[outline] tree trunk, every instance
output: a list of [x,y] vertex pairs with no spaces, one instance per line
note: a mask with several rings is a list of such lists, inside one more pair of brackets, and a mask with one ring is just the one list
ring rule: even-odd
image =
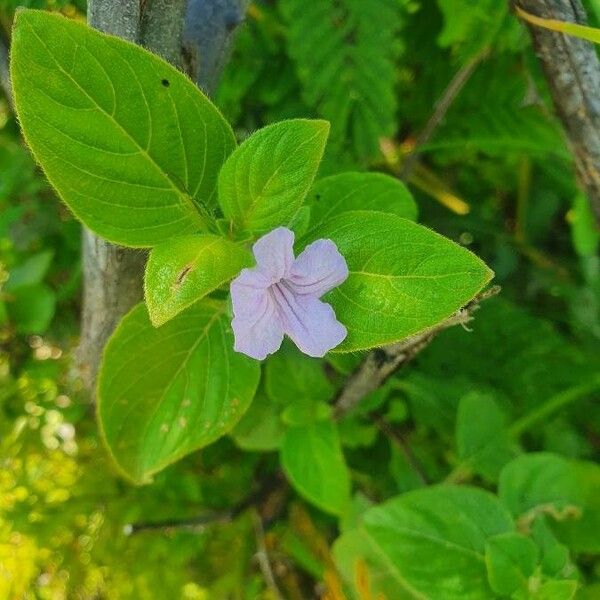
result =
[[[600,63],[594,44],[581,39],[528,24],[535,49],[543,68],[552,96],[556,111],[563,125],[574,156],[577,175],[580,183],[586,193],[597,222],[600,227]],[[515,4],[528,13],[543,18],[585,24],[587,16],[580,0],[515,0]]]
[[[88,22],[90,26],[102,31],[142,45],[184,71],[208,92],[212,91],[225,60],[234,28],[243,18],[240,0],[190,0],[189,4],[184,0],[88,0]],[[83,299],[80,346],[78,352],[79,372],[85,385],[92,395],[103,348],[108,338],[120,320],[142,297],[142,281],[147,252],[119,247],[103,240],[84,227],[82,243]]]

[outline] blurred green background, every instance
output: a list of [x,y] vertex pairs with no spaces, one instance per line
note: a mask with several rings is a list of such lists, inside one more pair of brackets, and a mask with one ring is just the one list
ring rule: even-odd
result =
[[[586,498],[585,520],[564,525],[558,536],[569,550],[569,564],[581,582],[579,598],[600,598],[600,469],[596,464],[600,448],[600,286],[599,237],[586,201],[575,185],[572,162],[525,29],[499,0],[318,0],[253,1],[214,99],[241,138],[260,126],[288,117],[319,116],[332,121],[332,135],[321,175],[351,169],[374,169],[397,175],[454,74],[472,68],[473,72],[429,140],[419,150],[419,160],[407,181],[419,204],[422,222],[475,251],[494,269],[503,294],[483,304],[470,333],[460,328],[444,333],[365,407],[341,422],[342,442],[358,494],[357,506],[448,478],[495,490],[501,467],[516,454],[545,451],[572,461]],[[77,342],[81,287],[80,226],[55,196],[23,144],[7,98],[0,95],[0,599],[127,598],[245,599],[274,597],[259,569],[255,525],[250,512],[202,526],[192,522],[198,514],[226,509],[242,501],[258,475],[277,471],[277,452],[259,452],[261,435],[275,435],[276,415],[256,414],[229,437],[167,469],[150,485],[135,489],[117,477],[98,439],[93,411],[70,372],[70,359]],[[284,598],[319,598],[328,579],[330,598],[338,599],[330,545],[336,536],[336,522],[287,491],[274,498],[264,540]],[[478,463],[462,464],[456,447],[461,427],[485,427],[499,414],[510,426],[514,444],[500,445]],[[0,0],[0,31],[8,43],[12,16],[17,4],[59,10],[73,18],[85,18],[85,3]],[[372,415],[374,410],[409,446],[408,454]],[[137,530],[132,524],[187,520],[192,523]],[[598,24],[600,5],[591,0],[586,3],[593,26]],[[468,395],[488,406],[469,417]],[[350,368],[356,356],[332,365],[341,372]],[[466,411],[457,428],[458,404]],[[257,423],[273,430],[257,433]]]

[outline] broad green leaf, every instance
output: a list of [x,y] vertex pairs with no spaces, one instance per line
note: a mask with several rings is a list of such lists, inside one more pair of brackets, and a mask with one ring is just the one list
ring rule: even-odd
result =
[[316,174],[323,152],[329,130],[329,123],[319,120],[296,119],[276,123],[259,130],[242,143],[229,157],[223,166],[218,180],[219,202],[225,215],[238,230],[259,233],[269,231],[277,226],[289,224],[298,212]]
[[492,481],[496,481],[501,469],[514,455],[506,426],[506,418],[491,396],[478,392],[472,392],[465,395],[460,401],[457,414],[456,435],[458,458],[470,469]]
[[380,592],[391,598],[405,598],[459,600],[486,600],[494,596],[488,584],[484,559],[486,542],[491,536],[514,531],[514,524],[510,515],[496,497],[489,493],[475,488],[441,485],[408,492],[366,512],[358,529],[349,532],[336,541],[334,548],[337,565],[348,582],[352,582],[352,568],[358,559],[365,559],[373,586],[373,592]]
[[489,581],[490,585],[494,592],[502,596],[507,596],[519,590],[526,591],[528,579],[533,573],[536,567],[538,558],[538,549],[532,540],[518,533],[510,532],[491,537],[486,544],[486,554],[485,558]]
[[323,298],[334,307],[338,320],[348,328],[348,336],[334,351],[346,352],[370,348],[395,342],[428,329],[450,316],[475,296],[491,278],[493,274],[479,258],[464,248],[425,227],[391,214],[368,211],[351,211],[333,218],[311,232],[304,243],[323,238],[333,240],[348,263],[350,275],[344,283]]
[[280,417],[280,407],[271,401],[261,389],[260,389],[249,408],[232,431],[231,436],[237,445],[243,450],[264,452],[278,449],[284,434],[284,425]]
[[531,521],[536,515],[546,513],[559,520],[580,515],[582,503],[582,495],[574,467],[566,458],[550,453],[529,453],[516,458],[505,466],[500,474],[498,491],[499,495],[515,517],[521,517]]
[[307,203],[311,206],[309,230],[313,229],[329,219],[344,212],[359,210],[369,210],[390,213],[414,221],[417,217],[417,206],[411,194],[405,185],[398,179],[381,173],[367,172],[348,172],[323,178],[315,182],[307,197]]
[[224,304],[204,298],[157,330],[150,324],[145,305],[139,304],[124,318],[111,337],[105,350],[98,381],[98,414],[105,441],[120,470],[136,483],[148,482],[153,474],[187,454],[212,442],[229,431],[238,421],[249,405],[257,388],[260,372],[259,363],[233,351],[233,340]]
[[330,421],[319,421],[309,425],[289,428],[285,433],[280,452],[282,466],[287,477],[296,490],[310,502],[324,511],[336,515],[341,515],[347,506],[350,499],[350,477],[342,452],[335,424]]
[[582,553],[595,554],[600,554],[600,465],[586,461],[573,461],[571,464],[573,472],[582,493],[582,501],[583,511],[581,518],[553,523],[553,528],[560,539],[574,551]]
[[71,209],[89,228],[110,241],[136,247],[152,246],[171,237],[205,229],[216,200],[216,183],[220,167],[236,144],[231,129],[215,107],[184,75],[164,61],[137,46],[90,29],[83,24],[41,11],[24,10],[17,13],[13,35],[11,69],[16,107],[25,138],[53,186]]
[[219,236],[208,234],[198,234],[175,238],[154,247],[151,252],[146,267],[144,284],[145,298],[150,318],[154,326],[160,326],[193,303],[236,276],[243,267],[252,265],[252,256],[244,247]]

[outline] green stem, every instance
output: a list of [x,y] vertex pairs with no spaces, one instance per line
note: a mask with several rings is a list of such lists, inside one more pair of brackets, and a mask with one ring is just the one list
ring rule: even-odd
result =
[[509,429],[510,436],[517,438],[534,425],[571,403],[592,392],[600,388],[600,375],[590,381],[558,393],[553,396],[542,405],[514,422]]

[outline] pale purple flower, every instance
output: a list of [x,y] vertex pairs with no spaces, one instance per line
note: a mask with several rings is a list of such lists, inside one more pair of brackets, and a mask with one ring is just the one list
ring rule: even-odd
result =
[[259,239],[252,248],[258,266],[252,269],[243,269],[240,275],[230,283],[234,317],[232,323],[235,340],[234,349],[255,359],[262,360],[279,349],[285,335],[289,336],[301,351],[310,356],[320,357],[343,341],[347,334],[346,328],[337,321],[334,311],[330,305],[319,300],[321,296],[343,282],[348,276],[348,270],[345,260],[331,240],[321,239],[312,243],[295,259],[293,251],[294,233],[285,227],[279,227]]

